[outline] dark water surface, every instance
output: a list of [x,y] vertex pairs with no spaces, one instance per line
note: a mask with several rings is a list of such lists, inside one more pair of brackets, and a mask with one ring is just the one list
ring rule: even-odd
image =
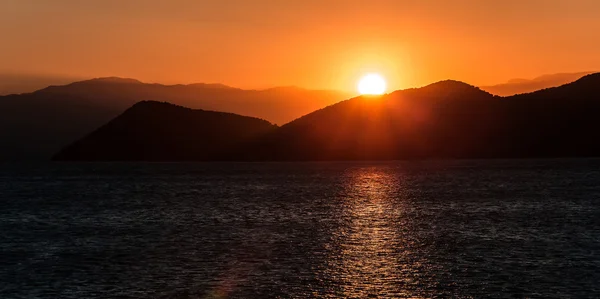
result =
[[600,298],[600,160],[511,160],[505,161],[314,163],[220,164],[84,164],[0,165],[0,298],[304,298],[308,297],[451,298]]

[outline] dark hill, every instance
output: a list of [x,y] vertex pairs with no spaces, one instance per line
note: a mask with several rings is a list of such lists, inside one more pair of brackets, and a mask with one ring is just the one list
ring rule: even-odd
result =
[[218,159],[223,153],[231,150],[242,142],[274,130],[275,126],[264,120],[227,113],[190,109],[166,103],[147,101],[136,104],[119,116],[84,138],[67,147],[55,156],[54,160],[86,160],[109,161],[174,161],[207,160]]
[[439,82],[422,88],[400,91],[379,97],[361,97],[348,100],[315,112],[283,126],[276,131],[255,141],[236,156],[248,160],[360,160],[395,159],[450,158],[500,158],[590,156],[600,155],[600,134],[597,129],[600,125],[600,74],[593,74],[567,85],[523,95],[503,98],[491,95],[467,84],[454,81]]
[[283,124],[315,110],[348,98],[345,94],[333,91],[308,90],[296,88],[281,88],[262,90],[243,90],[216,84],[165,85],[143,83],[133,79],[111,78],[101,78],[73,83],[63,86],[53,86],[28,94],[0,96],[0,139],[2,143],[0,150],[0,160],[17,160],[48,159],[62,148],[109,121],[139,101],[148,100],[167,102],[195,109],[199,109],[228,112],[261,118],[276,123]]

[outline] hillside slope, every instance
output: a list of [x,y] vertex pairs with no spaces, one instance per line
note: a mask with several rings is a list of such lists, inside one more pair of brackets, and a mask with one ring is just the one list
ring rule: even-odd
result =
[[92,133],[62,150],[53,158],[57,160],[131,161],[171,161],[208,160],[217,159],[224,153],[229,151],[242,142],[274,130],[275,126],[264,120],[227,113],[190,109],[166,103],[147,101],[136,104],[119,116]]

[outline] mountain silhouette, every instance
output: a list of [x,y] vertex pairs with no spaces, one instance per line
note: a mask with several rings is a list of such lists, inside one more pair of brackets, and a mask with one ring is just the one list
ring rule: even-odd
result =
[[165,85],[143,83],[137,80],[111,77],[76,82],[61,86],[52,86],[27,94],[0,96],[0,139],[3,145],[0,149],[0,160],[17,160],[48,159],[57,151],[107,122],[138,102],[146,100],[163,101],[191,108],[236,113],[265,119],[274,123],[282,124],[323,107],[348,98],[343,92],[311,90],[289,87],[260,90],[244,90],[217,84]]
[[265,134],[278,128],[265,120],[228,113],[190,109],[163,102],[145,101],[136,104],[114,119],[82,139],[67,147],[56,155],[53,159],[115,161],[167,161],[210,160],[215,159],[234,148],[242,142],[254,137]]
[[[465,158],[586,157],[600,155],[600,134],[595,128],[600,127],[600,119],[597,115],[600,110],[600,73],[586,76],[572,83],[531,93],[508,97],[495,96],[473,86],[457,81],[443,81],[419,88],[398,91],[382,96],[360,96],[320,109],[273,130],[267,130],[251,139],[245,139],[226,150],[220,148],[220,155],[213,155],[215,160],[274,161],[354,160]],[[77,160],[95,160],[94,156],[82,150],[77,150]],[[203,160],[206,156],[201,153],[193,160]],[[61,159],[71,160],[72,156],[62,154]],[[88,140],[96,143],[96,147],[101,147],[103,142]],[[129,125],[135,124],[135,119],[129,119]],[[128,131],[127,127],[120,127],[124,131]],[[152,137],[151,131],[145,136]]]
[[489,86],[482,86],[481,89],[495,95],[504,96],[509,96],[519,94],[528,93],[547,88],[555,87],[576,81],[584,76],[593,73],[591,72],[579,72],[577,73],[562,73],[545,75],[537,77],[533,79],[512,79],[505,83]]
[[[500,99],[473,86],[458,81],[446,80],[420,88],[408,89],[381,96],[363,96],[344,101],[317,111],[285,125],[276,131],[247,145],[248,150],[237,153],[244,160],[356,160],[425,158],[433,154],[430,144],[433,140],[464,129],[470,129],[463,116],[471,114],[477,118],[482,117],[474,113]],[[466,130],[463,135],[469,135]]]
[[594,129],[600,125],[600,119],[596,116],[600,108],[600,74],[592,74],[568,85],[511,97],[498,97],[463,83],[452,81],[439,82],[422,88],[395,92],[378,98],[359,97],[333,105],[285,125],[273,133],[250,145],[251,150],[241,152],[247,160],[356,160],[446,158],[509,158],[542,157],[591,156],[600,155],[600,134]]
[[137,80],[113,77],[76,82],[65,86],[53,86],[34,92],[35,95],[46,95],[78,97],[91,104],[107,107],[117,107],[121,111],[142,100],[163,101],[191,108],[228,112],[252,116],[265,119],[274,123],[283,124],[320,108],[348,98],[347,94],[341,92],[324,90],[310,90],[294,87],[279,87],[262,90],[246,90],[230,87],[220,84],[210,84],[168,85],[143,83]]

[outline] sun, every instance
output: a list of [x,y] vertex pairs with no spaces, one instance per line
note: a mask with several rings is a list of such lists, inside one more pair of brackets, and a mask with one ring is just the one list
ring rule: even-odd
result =
[[385,79],[380,75],[375,73],[371,73],[366,75],[362,77],[358,83],[358,92],[362,95],[380,95],[385,93],[387,85]]

